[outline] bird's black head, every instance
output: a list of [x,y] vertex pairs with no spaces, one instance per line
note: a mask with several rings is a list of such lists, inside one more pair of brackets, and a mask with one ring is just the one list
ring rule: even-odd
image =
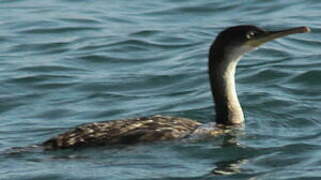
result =
[[249,25],[243,25],[239,26],[236,26],[228,28],[219,33],[215,41],[216,46],[225,47],[240,46],[244,45],[249,41],[259,36],[261,36],[267,33],[266,31],[262,29],[255,26]]
[[220,52],[226,54],[232,54],[240,56],[249,51],[256,48],[264,43],[275,39],[281,37],[296,33],[302,33],[311,31],[306,27],[300,27],[294,28],[278,31],[268,31],[258,27],[251,25],[242,25],[240,26],[236,26],[228,28],[219,33],[217,37],[212,46],[211,51],[215,50],[216,52]]

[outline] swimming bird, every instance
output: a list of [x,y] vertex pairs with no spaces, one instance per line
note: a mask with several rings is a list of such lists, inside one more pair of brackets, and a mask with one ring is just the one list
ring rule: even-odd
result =
[[278,38],[292,34],[309,32],[311,30],[307,27],[299,27],[278,31],[268,31],[252,25],[241,25],[228,28],[220,32],[210,47],[208,59],[208,66],[209,80],[212,94],[215,105],[216,117],[216,123],[212,123],[210,128],[206,128],[202,123],[185,118],[156,115],[147,117],[133,118],[122,120],[114,120],[84,124],[76,127],[64,133],[58,135],[42,143],[43,147],[48,150],[84,147],[100,145],[126,144],[181,139],[194,134],[204,133],[210,135],[215,135],[223,133],[230,127],[242,125],[244,121],[243,111],[239,102],[235,86],[235,73],[237,64],[243,55],[265,43]]

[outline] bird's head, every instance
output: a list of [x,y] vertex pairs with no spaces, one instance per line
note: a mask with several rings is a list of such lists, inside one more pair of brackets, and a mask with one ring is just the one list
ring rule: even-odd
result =
[[[311,30],[307,27],[299,27],[293,28],[277,31],[268,31],[258,27],[251,25],[242,25],[240,26],[236,26],[228,28],[220,32],[213,44],[215,51],[223,52],[225,55],[232,56],[230,59],[236,58],[243,55],[243,54],[256,48],[265,43],[281,37],[283,37],[291,34],[308,32]],[[213,52],[216,53],[218,52]]]

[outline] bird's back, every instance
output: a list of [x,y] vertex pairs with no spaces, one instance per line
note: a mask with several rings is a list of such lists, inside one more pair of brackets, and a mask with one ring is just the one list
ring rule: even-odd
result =
[[185,118],[181,118],[166,116],[155,115],[155,116],[136,118],[121,120],[116,120],[92,123],[81,125],[73,129],[48,140],[43,143],[44,149],[55,149],[74,148],[86,146],[108,145],[117,144],[132,144],[136,143],[157,141],[178,139],[183,138],[191,133],[201,125],[201,123]]

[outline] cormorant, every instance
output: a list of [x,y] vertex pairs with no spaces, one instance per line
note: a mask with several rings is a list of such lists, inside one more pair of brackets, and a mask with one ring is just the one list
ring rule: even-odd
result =
[[148,117],[134,118],[122,120],[115,120],[90,123],[81,125],[48,140],[41,144],[46,150],[55,149],[73,148],[100,145],[125,144],[131,144],[135,143],[179,139],[195,134],[202,134],[214,135],[223,133],[230,127],[242,125],[244,121],[244,115],[236,93],[234,76],[237,64],[244,54],[258,47],[264,43],[285,36],[296,33],[303,33],[311,31],[308,27],[299,27],[278,31],[269,31],[250,25],[242,25],[228,28],[219,33],[217,37],[210,47],[209,51],[208,62],[209,78],[213,99],[215,103],[216,119],[216,123],[210,124],[211,128],[204,128],[204,124],[190,119],[157,115]]

